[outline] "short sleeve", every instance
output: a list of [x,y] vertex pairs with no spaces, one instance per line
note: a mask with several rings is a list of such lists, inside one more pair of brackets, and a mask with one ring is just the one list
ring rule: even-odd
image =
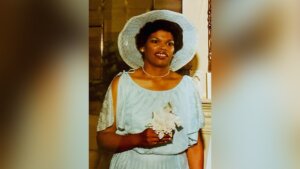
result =
[[107,91],[103,102],[101,112],[100,110],[99,116],[97,128],[97,131],[101,131],[104,130],[109,127],[113,125],[114,119],[113,106],[112,91],[111,86],[110,84]]
[[199,130],[204,127],[204,115],[202,109],[202,105],[200,93],[195,85],[198,84],[192,81],[191,84],[192,91],[191,95],[192,95],[191,99],[192,99],[190,103],[191,103],[192,111],[192,116],[191,120],[189,124],[188,133],[189,142],[189,146],[191,146],[197,143]]

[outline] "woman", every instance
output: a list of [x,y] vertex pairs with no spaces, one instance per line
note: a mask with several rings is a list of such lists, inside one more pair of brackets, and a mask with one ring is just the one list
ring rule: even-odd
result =
[[[189,62],[194,55],[197,47],[197,41],[195,29],[181,14],[165,10],[158,10],[149,12],[139,16],[134,17],[128,21],[124,28],[119,35],[119,39],[118,44],[120,53],[124,61],[134,69],[130,71],[121,73],[114,78],[107,92],[99,118],[97,138],[99,146],[104,150],[115,152],[112,158],[110,166],[111,169],[158,169],[162,168],[167,169],[203,169],[203,147],[199,132],[204,120],[201,110],[201,106],[200,97],[194,84],[191,78],[187,76],[182,76],[174,72]],[[170,131],[164,125],[174,126]],[[161,131],[159,127],[165,128]]]

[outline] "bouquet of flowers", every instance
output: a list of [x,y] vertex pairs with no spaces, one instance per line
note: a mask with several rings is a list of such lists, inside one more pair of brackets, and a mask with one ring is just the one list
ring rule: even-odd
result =
[[153,117],[150,121],[146,126],[146,127],[151,128],[158,134],[160,140],[161,139],[165,136],[166,133],[172,137],[174,132],[176,128],[177,130],[182,127],[181,124],[180,118],[173,113],[172,111],[172,107],[171,103],[168,103],[167,105],[163,107],[164,108],[157,112],[153,112]]

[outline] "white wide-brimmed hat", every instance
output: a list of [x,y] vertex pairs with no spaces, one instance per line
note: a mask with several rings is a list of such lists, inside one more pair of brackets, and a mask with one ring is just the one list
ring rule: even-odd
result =
[[136,46],[136,41],[135,37],[139,32],[142,27],[148,22],[150,22],[161,19],[166,20],[177,23],[181,27],[183,31],[183,47],[175,53],[172,61],[170,67],[171,70],[175,71],[179,69],[188,63],[192,59],[195,54],[198,47],[198,35],[196,29],[182,14],[175,12],[167,10],[155,10],[136,16],[135,16],[128,20],[123,29],[119,34],[118,41],[118,46],[120,54],[122,58],[125,62],[127,64],[131,67],[135,69],[143,66],[144,64],[141,53],[139,51]]

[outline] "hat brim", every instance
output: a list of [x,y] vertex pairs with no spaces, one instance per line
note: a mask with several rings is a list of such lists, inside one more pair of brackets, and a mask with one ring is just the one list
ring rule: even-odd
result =
[[157,20],[162,19],[177,23],[181,27],[183,31],[183,47],[175,53],[172,61],[170,67],[171,70],[175,71],[181,68],[191,60],[195,54],[198,47],[198,36],[197,32],[195,28],[182,14],[175,12],[167,10],[155,10],[136,16],[135,16],[128,20],[123,29],[119,34],[118,39],[118,44],[119,52],[122,58],[126,64],[135,69],[140,67],[144,65],[141,53],[138,50],[136,46],[135,37],[139,32],[142,27],[148,22],[151,22]]

